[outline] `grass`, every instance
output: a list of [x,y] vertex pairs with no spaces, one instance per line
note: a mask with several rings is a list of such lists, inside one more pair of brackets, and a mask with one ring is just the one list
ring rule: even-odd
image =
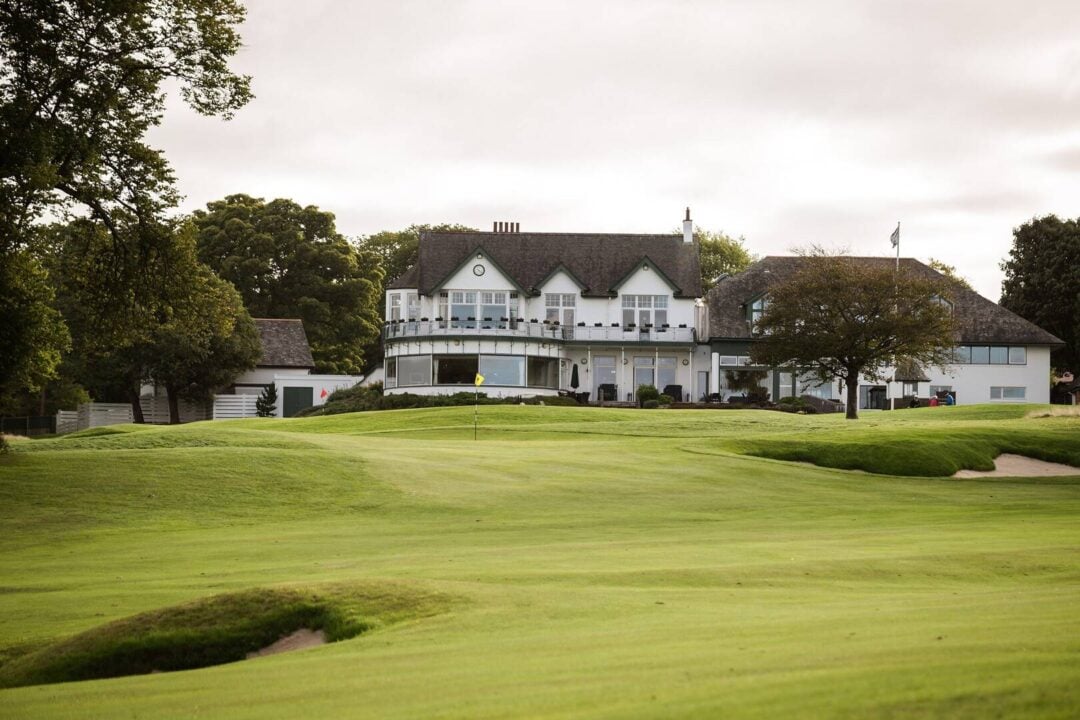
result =
[[[852,424],[840,418],[746,411],[670,411],[494,406],[480,407],[480,442],[472,443],[472,408],[436,408],[277,421],[235,421],[167,428],[127,428],[17,443],[0,461],[0,682],[43,678],[79,651],[99,668],[125,643],[146,648],[154,638],[226,637],[231,654],[297,623],[346,619],[364,632],[319,649],[196,670],[0,689],[5,714],[15,717],[689,717],[1074,717],[1080,703],[1080,477],[951,480],[953,467],[987,468],[1001,451],[1079,464],[1080,416],[1045,416],[1045,408],[1003,406],[880,412]],[[870,475],[790,463],[786,459],[890,473]]]

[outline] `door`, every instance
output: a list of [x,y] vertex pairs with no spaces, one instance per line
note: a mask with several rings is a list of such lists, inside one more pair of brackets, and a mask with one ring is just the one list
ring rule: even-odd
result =
[[301,411],[313,405],[313,387],[285,387],[283,398],[283,417],[292,417]]
[[616,356],[593,356],[593,363],[594,397],[599,401],[617,400],[616,369]]

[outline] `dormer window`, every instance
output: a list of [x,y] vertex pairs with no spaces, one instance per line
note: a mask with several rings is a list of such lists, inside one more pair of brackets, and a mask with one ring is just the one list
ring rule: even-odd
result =
[[645,329],[649,325],[659,327],[668,323],[668,295],[622,295],[622,313],[624,326],[635,325]]
[[757,327],[766,308],[768,303],[767,298],[763,296],[753,301],[749,307],[749,319],[751,330],[757,332]]
[[397,293],[391,293],[389,296],[389,305],[388,320],[392,321],[398,321],[402,319],[402,314],[401,295]]
[[575,325],[576,298],[575,294],[561,293],[545,293],[545,320],[552,322],[558,322],[566,327]]

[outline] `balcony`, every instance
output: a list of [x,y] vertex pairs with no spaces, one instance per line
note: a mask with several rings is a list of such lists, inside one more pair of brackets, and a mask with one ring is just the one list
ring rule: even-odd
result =
[[532,339],[572,343],[592,343],[691,344],[695,342],[695,329],[684,326],[670,327],[604,325],[600,324],[568,326],[533,320],[466,320],[450,321],[421,319],[417,321],[390,321],[384,326],[383,339],[387,342],[435,337]]

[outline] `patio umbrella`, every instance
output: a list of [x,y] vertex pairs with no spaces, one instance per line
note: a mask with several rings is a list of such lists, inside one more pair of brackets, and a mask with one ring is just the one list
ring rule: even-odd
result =
[[580,384],[579,379],[579,371],[578,366],[575,362],[572,367],[572,371],[571,375],[570,384],[571,388],[576,391]]

